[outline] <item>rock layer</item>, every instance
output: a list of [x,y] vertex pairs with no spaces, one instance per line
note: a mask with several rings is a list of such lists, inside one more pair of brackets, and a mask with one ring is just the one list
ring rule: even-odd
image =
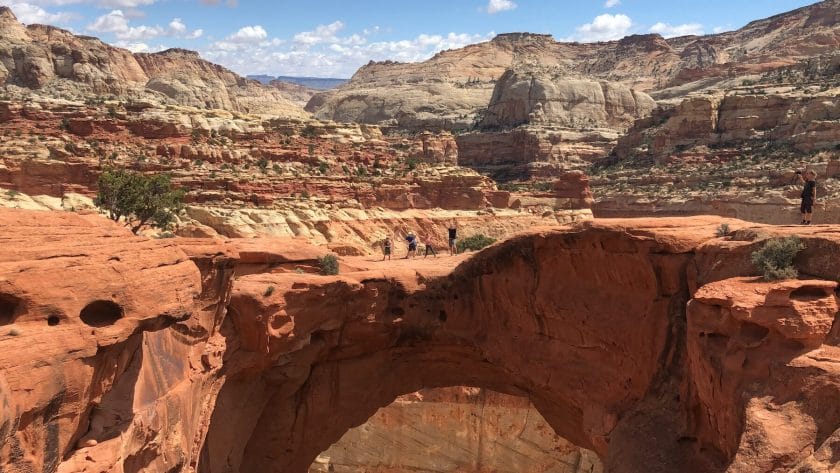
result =
[[310,469],[310,473],[333,471],[337,473],[367,472],[372,473],[476,472],[518,472],[599,473],[603,470],[599,460],[591,451],[580,449],[554,434],[553,430],[526,399],[475,388],[447,388],[422,391],[401,397],[387,407],[381,409],[364,424],[347,432],[340,441],[321,454]]

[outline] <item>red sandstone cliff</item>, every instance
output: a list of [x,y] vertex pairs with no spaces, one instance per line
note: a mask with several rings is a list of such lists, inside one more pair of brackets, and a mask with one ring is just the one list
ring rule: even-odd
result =
[[[303,472],[320,452],[399,395],[426,388],[468,384],[528,397],[559,436],[599,454],[607,471],[779,472],[799,468],[828,471],[838,466],[834,450],[840,425],[834,402],[839,392],[836,255],[840,244],[832,227],[752,227],[733,219],[731,237],[714,238],[718,218],[604,221],[576,227],[536,230],[481,252],[452,271],[440,259],[392,265],[348,259],[342,276],[328,277],[293,271],[312,262],[313,254],[294,246],[202,240],[151,240],[135,237],[95,216],[0,210],[1,323],[2,465],[6,471],[228,472],[232,471]],[[768,235],[798,232],[808,246],[796,263],[807,279],[770,284],[753,280],[748,254]]]

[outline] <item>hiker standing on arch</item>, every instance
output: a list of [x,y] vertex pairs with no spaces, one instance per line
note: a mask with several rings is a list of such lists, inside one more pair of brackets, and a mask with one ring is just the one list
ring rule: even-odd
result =
[[388,236],[387,235],[383,242],[383,262],[386,258],[389,260],[391,259],[392,249],[392,241],[390,237]]
[[448,227],[448,240],[449,252],[451,256],[457,254],[457,248],[456,244],[457,236],[457,223],[455,219],[452,219]]
[[804,185],[801,195],[801,199],[800,211],[802,215],[801,225],[810,225],[811,223],[813,207],[816,199],[816,172],[812,170],[806,170],[803,172],[798,170],[799,179]]
[[408,249],[407,254],[405,258],[407,259],[416,256],[417,244],[417,239],[413,232],[409,231],[405,238],[405,239],[408,244]]

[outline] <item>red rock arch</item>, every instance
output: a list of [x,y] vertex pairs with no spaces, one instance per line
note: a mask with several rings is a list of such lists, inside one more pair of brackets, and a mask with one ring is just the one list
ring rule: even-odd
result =
[[[637,471],[640,466],[654,463],[650,456],[668,456],[670,465],[707,464],[693,458],[698,452],[690,442],[678,442],[687,428],[678,402],[683,355],[675,337],[681,336],[688,293],[686,266],[692,257],[658,241],[610,231],[590,231],[552,236],[528,235],[486,251],[446,277],[418,283],[413,273],[390,279],[374,274],[337,280],[303,275],[252,275],[237,281],[230,304],[229,345],[238,347],[229,356],[249,365],[223,387],[209,431],[201,466],[204,472],[224,471],[222,464],[246,471],[304,472],[314,458],[344,434],[400,395],[426,388],[469,385],[528,397],[559,435],[604,457],[609,468],[612,452],[622,452],[610,471]],[[626,442],[633,443],[632,456],[623,448]],[[267,286],[278,288],[266,297]],[[645,446],[638,436],[649,436]],[[659,445],[666,436],[671,443]]]

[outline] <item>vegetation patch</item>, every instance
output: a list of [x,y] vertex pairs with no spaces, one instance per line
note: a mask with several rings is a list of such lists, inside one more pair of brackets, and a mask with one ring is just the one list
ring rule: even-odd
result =
[[472,235],[458,241],[457,246],[458,252],[462,252],[466,250],[475,251],[479,250],[496,242],[496,240],[483,234]]
[[794,266],[794,260],[797,254],[806,247],[797,236],[792,236],[785,238],[774,238],[766,241],[762,248],[752,253],[751,258],[752,262],[762,274],[765,280],[771,281],[796,278],[799,274]]
[[318,258],[318,263],[321,275],[335,275],[339,274],[339,263],[337,257],[333,254],[329,254]]

